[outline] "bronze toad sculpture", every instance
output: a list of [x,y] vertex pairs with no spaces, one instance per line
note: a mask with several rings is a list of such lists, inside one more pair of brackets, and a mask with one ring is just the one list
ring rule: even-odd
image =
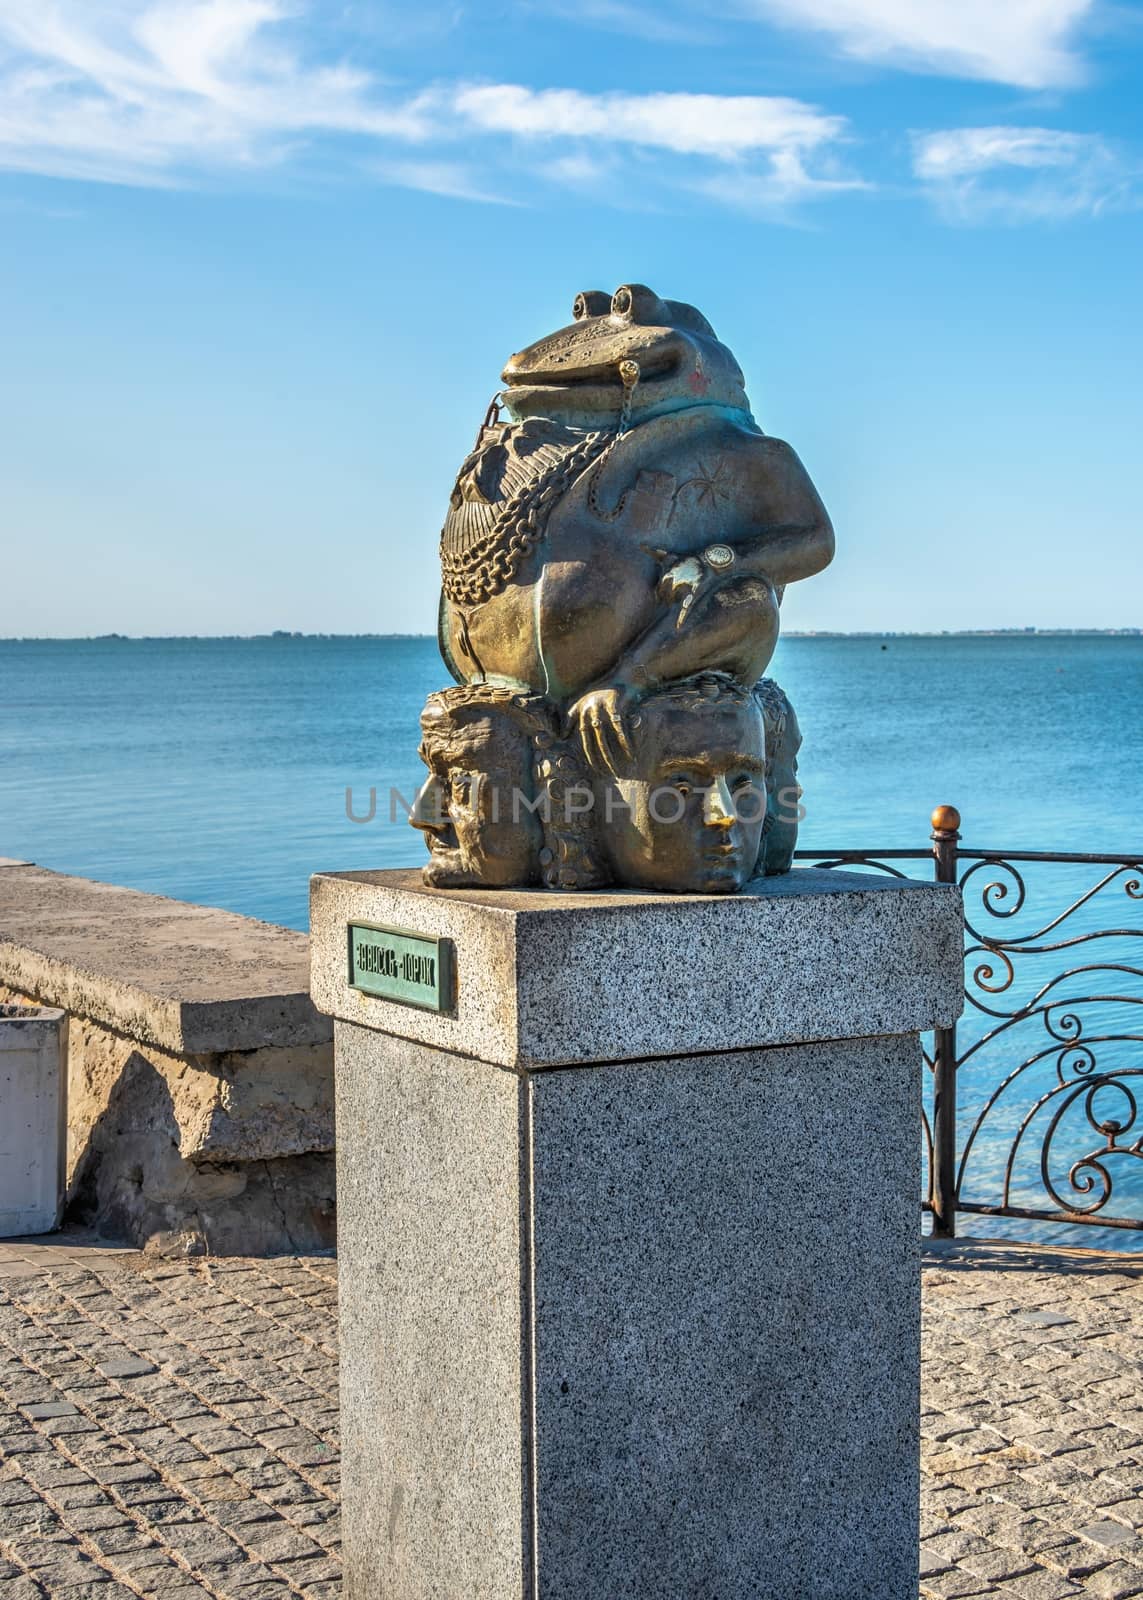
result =
[[698,310],[633,284],[577,296],[572,323],[513,356],[502,373],[503,386],[458,474],[441,536],[442,592],[439,633],[442,656],[463,691],[431,697],[423,751],[432,769],[412,820],[426,831],[432,855],[425,879],[443,886],[540,882],[556,887],[623,885],[696,892],[733,892],[757,872],[787,870],[795,832],[797,722],[778,686],[762,677],[777,641],[785,585],[821,570],[833,557],[833,527],[809,477],[791,446],[762,433],[751,413],[739,365]]

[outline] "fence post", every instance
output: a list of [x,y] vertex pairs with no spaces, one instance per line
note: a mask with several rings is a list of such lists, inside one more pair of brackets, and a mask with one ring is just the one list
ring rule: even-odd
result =
[[[957,1034],[955,1026],[936,1030],[934,1043],[932,1215],[932,1237],[954,1239],[956,1230],[957,1094]],[[937,882],[955,884],[958,879],[958,846],[961,817],[956,807],[942,804],[933,811],[931,819],[935,878]]]

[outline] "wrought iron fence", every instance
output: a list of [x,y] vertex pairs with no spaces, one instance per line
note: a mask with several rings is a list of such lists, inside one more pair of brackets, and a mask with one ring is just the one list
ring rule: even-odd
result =
[[[1143,1231],[1143,1129],[1134,1082],[1143,1074],[1143,890],[1143,852],[1123,855],[962,848],[957,809],[942,805],[933,814],[929,849],[798,850],[802,862],[912,877],[905,864],[928,862],[937,881],[958,884],[965,897],[965,1012],[959,1026],[929,1034],[922,1045],[930,1088],[921,1110],[925,1179],[922,1207],[931,1214],[933,1236],[954,1237],[958,1213]],[[1106,915],[1115,896],[1127,917]]]

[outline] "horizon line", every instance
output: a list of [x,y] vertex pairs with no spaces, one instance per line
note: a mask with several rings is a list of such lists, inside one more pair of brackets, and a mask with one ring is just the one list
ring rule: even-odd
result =
[[[203,642],[233,642],[339,640],[436,640],[435,633],[381,632],[313,632],[274,630],[255,633],[206,633],[135,635],[112,632],[95,635],[22,635],[0,636],[0,644]],[[1143,636],[1143,625],[1125,625],[1117,627],[1059,627],[1015,626],[948,629],[792,629],[779,636],[787,639],[842,638],[1047,637],[1066,637]]]

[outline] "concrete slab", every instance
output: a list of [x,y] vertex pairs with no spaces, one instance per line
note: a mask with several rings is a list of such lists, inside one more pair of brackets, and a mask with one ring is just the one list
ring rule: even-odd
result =
[[231,913],[26,865],[11,865],[0,873],[0,985],[174,1052],[193,1054],[324,1043],[332,1037],[331,1023],[317,1012],[309,996],[309,941],[304,934]]
[[55,1227],[59,1220],[65,1189],[66,1101],[66,1016],[60,1009],[0,1003],[0,1235],[38,1234]]

